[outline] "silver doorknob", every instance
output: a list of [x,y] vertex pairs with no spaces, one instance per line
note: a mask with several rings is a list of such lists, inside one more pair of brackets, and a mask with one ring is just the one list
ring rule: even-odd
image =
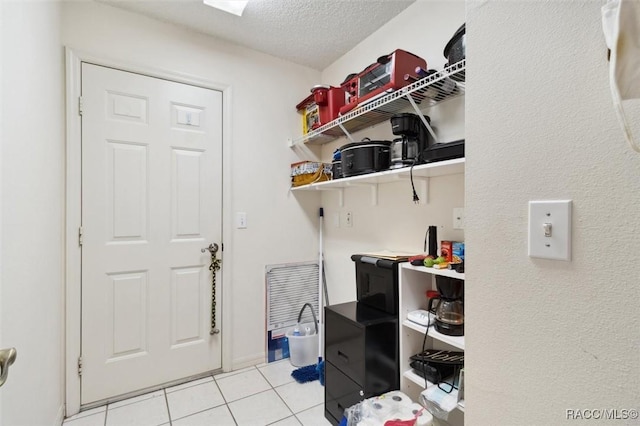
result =
[[210,244],[208,247],[204,248],[201,249],[201,252],[204,253],[207,251],[209,251],[211,255],[213,255],[218,252],[219,247],[217,243],[212,243],[214,244]]
[[10,348],[8,349],[4,349],[0,350],[0,388],[6,381],[8,376],[9,368],[15,361],[17,354],[17,350],[14,348]]

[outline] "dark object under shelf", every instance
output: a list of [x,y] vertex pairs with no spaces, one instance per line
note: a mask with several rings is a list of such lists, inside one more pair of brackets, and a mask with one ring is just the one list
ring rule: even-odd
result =
[[350,302],[331,306],[325,307],[325,417],[335,425],[339,424],[345,409],[367,398],[399,388],[398,339],[398,322],[397,315],[384,312],[356,302]]
[[429,163],[464,157],[465,155],[465,139],[443,143],[436,143],[423,151],[423,158],[425,162]]

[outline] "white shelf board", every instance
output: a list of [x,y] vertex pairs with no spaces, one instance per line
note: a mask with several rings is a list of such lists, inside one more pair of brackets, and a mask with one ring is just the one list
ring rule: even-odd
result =
[[[434,325],[429,328],[428,336],[434,339],[442,342],[462,350],[464,350],[465,345],[464,342],[464,336],[451,336],[440,333],[436,331]],[[407,327],[417,331],[423,334],[426,332],[426,327],[422,326],[407,319],[406,319],[401,323]]]
[[[403,377],[404,377],[416,384],[424,389],[425,387],[425,379],[420,376],[417,374],[411,369],[412,370],[408,370],[403,373]],[[434,384],[428,381],[427,382],[427,387],[428,387]]]
[[415,266],[408,263],[402,263],[400,266],[401,268],[409,270],[413,270],[421,272],[435,275],[439,275],[463,280],[465,279],[465,274],[457,272],[453,270],[445,269],[439,269],[429,268],[422,266]]
[[[421,377],[417,374],[412,371],[414,370],[408,370],[403,373],[403,377],[407,378],[407,379],[424,389],[425,389],[425,379]],[[462,400],[457,403],[457,407],[460,411],[464,412],[465,404],[464,400]],[[427,387],[434,385],[432,382],[427,381]]]
[[[343,178],[305,185],[291,188],[292,191],[327,190],[340,189],[358,186],[377,185],[375,184],[397,182],[401,180],[410,178],[410,167],[403,168],[395,169],[355,176]],[[464,174],[465,158],[455,159],[418,165],[413,167],[413,174],[414,180],[418,179],[425,178],[458,174]]]

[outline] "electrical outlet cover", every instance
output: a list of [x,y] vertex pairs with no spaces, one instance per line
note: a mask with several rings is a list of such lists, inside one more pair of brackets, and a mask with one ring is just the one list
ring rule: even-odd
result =
[[453,229],[464,229],[464,208],[454,208],[453,211]]

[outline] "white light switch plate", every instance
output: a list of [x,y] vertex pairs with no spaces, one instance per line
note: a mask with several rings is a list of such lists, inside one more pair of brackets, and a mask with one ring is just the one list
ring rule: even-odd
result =
[[[571,260],[571,230],[572,200],[559,200],[555,201],[529,201],[528,257],[531,257],[569,261]],[[545,236],[545,229],[550,232],[550,236]]]
[[239,229],[246,229],[247,227],[247,216],[246,212],[237,212],[236,221],[236,227]]

